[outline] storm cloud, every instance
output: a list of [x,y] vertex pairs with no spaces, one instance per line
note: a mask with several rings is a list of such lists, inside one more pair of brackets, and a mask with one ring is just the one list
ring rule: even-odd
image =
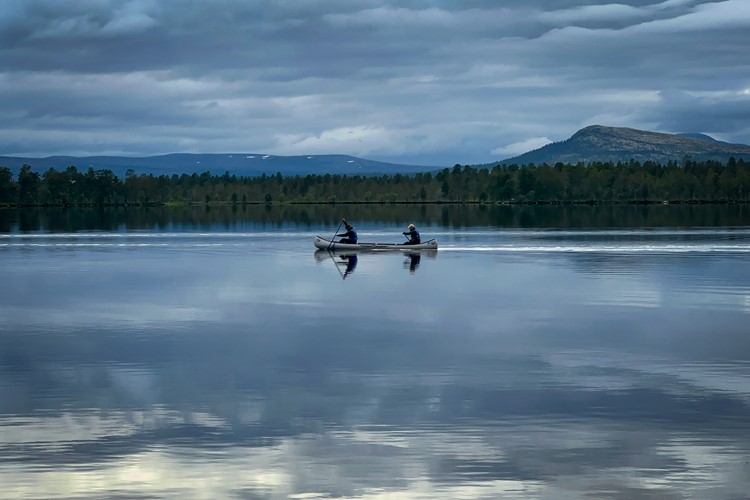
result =
[[125,0],[6,0],[0,3],[0,100],[4,118],[0,126],[0,154],[26,156],[111,154],[145,155],[175,152],[254,152],[282,155],[343,153],[380,160],[431,165],[491,162],[568,137],[583,126],[594,124],[631,127],[664,132],[701,132],[729,142],[750,143],[750,4],[745,0],[667,0],[662,2],[631,0],[608,4],[579,0],[483,1],[449,2],[434,0],[187,1]]

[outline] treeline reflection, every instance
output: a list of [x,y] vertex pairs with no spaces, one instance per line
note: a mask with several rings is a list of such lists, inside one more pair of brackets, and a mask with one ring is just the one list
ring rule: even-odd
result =
[[425,204],[419,205],[395,205],[326,204],[322,205],[285,205],[273,206],[251,205],[183,207],[150,207],[32,208],[0,209],[0,232],[24,232],[43,231],[58,232],[96,230],[107,231],[138,230],[241,230],[289,225],[299,227],[337,226],[343,216],[360,224],[404,225],[410,222],[423,226],[431,225],[452,228],[470,227],[523,228],[536,228],[676,227],[681,226],[714,227],[750,226],[750,207],[741,204],[735,205],[614,205],[590,206]]

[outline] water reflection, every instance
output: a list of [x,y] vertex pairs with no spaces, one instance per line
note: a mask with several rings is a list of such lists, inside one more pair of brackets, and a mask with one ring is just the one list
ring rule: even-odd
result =
[[419,266],[421,259],[421,254],[418,252],[405,252],[407,257],[407,258],[404,262],[404,267],[409,269],[410,273],[414,273]]
[[437,257],[438,250],[395,251],[358,251],[336,250],[323,250],[321,249],[314,252],[315,261],[319,264],[332,261],[342,278],[345,279],[355,271],[360,260],[360,256],[366,256],[369,263],[374,263],[373,260],[380,258],[390,260],[396,255],[401,255],[404,257],[403,264],[403,268],[408,270],[410,274],[414,274],[419,267],[423,256],[434,261]]
[[[192,231],[110,232],[8,235],[0,243],[0,453],[0,498],[206,497],[217,498],[699,498],[744,498],[750,489],[750,343],[747,333],[750,289],[750,230],[585,231],[442,229],[439,252],[310,253],[311,232],[305,229],[221,231],[186,225]],[[366,236],[389,234],[392,225],[362,225]]]
[[[331,257],[334,261],[334,262],[342,277],[344,279],[355,270],[358,262],[358,256],[355,252],[350,254],[337,254],[336,257],[338,257],[341,261],[336,261],[332,254]],[[345,268],[342,274],[341,270],[341,266],[345,267]]]
[[329,261],[333,262],[334,266],[344,280],[345,278],[355,271],[358,263],[358,253],[353,251],[318,250],[314,251],[315,262],[320,263]]
[[671,227],[750,227],[750,208],[746,205],[674,205],[557,206],[459,205],[399,205],[377,204],[367,205],[321,204],[269,206],[258,205],[203,207],[83,208],[50,208],[0,209],[0,232],[27,231],[74,231],[97,230],[115,231],[128,230],[150,230],[171,231],[185,229],[239,230],[248,228],[292,226],[309,228],[318,225],[329,228],[338,226],[343,213],[350,220],[359,220],[358,227],[381,221],[389,227],[402,227],[411,220],[419,227],[434,225],[454,229],[469,227],[506,228],[618,228]]

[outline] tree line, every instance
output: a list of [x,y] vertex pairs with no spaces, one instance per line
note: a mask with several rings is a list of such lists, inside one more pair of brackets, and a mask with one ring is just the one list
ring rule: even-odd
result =
[[79,171],[74,165],[60,171],[51,168],[40,174],[25,164],[15,177],[9,168],[0,167],[0,204],[7,206],[94,206],[194,204],[363,203],[646,203],[668,200],[674,202],[750,202],[750,163],[732,158],[725,163],[714,161],[693,161],[687,157],[681,162],[601,162],[569,164],[470,166],[457,165],[434,172],[367,176],[361,175],[317,174],[286,176],[282,174],[238,177],[227,171],[222,175],[204,173],[163,175],[139,174],[129,169],[122,180],[110,170]]

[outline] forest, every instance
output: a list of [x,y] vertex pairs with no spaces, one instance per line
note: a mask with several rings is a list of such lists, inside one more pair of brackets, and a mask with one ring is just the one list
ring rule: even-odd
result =
[[687,157],[681,162],[658,163],[648,162],[597,162],[584,164],[465,166],[459,165],[434,172],[370,176],[352,175],[311,174],[303,176],[264,175],[252,177],[236,176],[227,171],[222,176],[205,173],[163,175],[141,174],[129,169],[122,180],[110,170],[79,171],[74,165],[60,171],[51,168],[41,174],[25,164],[15,176],[9,168],[0,166],[0,206],[137,206],[211,204],[362,203],[487,203],[544,204],[661,203],[665,201],[687,203],[744,203],[750,201],[750,163],[732,158],[725,163],[713,161],[693,161]]

